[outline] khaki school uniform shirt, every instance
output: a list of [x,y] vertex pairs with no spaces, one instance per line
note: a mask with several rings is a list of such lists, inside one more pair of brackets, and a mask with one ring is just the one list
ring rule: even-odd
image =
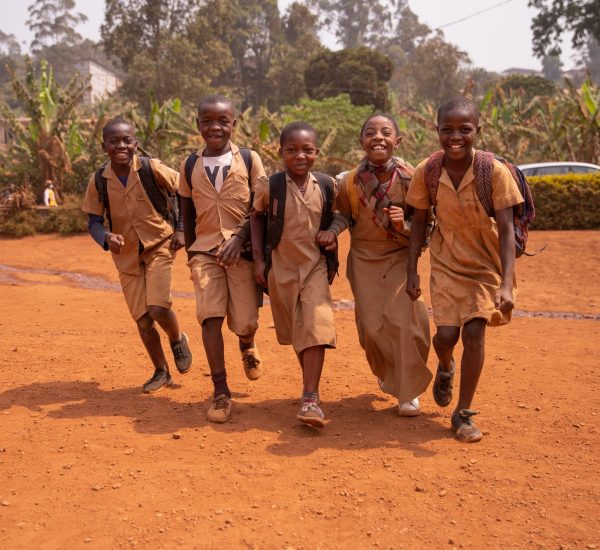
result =
[[237,146],[231,142],[232,160],[230,169],[219,192],[215,188],[210,181],[202,161],[202,150],[197,151],[198,157],[191,175],[192,183],[191,190],[185,176],[185,161],[181,164],[179,194],[183,197],[192,198],[196,212],[195,229],[196,239],[188,251],[193,252],[207,252],[218,246],[225,240],[236,234],[245,242],[249,237],[249,224],[247,218],[251,205],[251,194],[260,179],[266,180],[266,174],[260,158],[256,152],[251,151],[252,163],[252,171],[249,185],[247,169]]
[[[154,208],[145,191],[138,173],[141,167],[138,157],[134,156],[126,186],[124,186],[112,169],[110,161],[105,167],[102,175],[107,179],[107,187],[112,223],[112,232],[123,236],[124,244],[119,254],[110,253],[119,272],[135,275],[139,269],[139,242],[147,250],[160,243],[174,232],[172,228]],[[159,159],[150,159],[150,165],[157,184],[170,192],[176,192],[178,188],[178,172],[166,166]],[[105,206],[101,203],[95,184],[95,174],[91,174],[82,208],[85,213],[103,216]]]

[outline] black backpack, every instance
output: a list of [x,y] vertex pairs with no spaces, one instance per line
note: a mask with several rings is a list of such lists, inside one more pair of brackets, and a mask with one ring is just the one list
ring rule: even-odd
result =
[[[175,229],[179,214],[176,194],[170,192],[158,185],[154,176],[150,163],[150,158],[146,156],[139,156],[138,158],[141,164],[139,175],[144,190],[154,209]],[[100,200],[104,207],[110,231],[112,231],[112,223],[109,199],[107,188],[107,179],[102,175],[106,165],[105,163],[95,174],[95,184]]]
[[[265,243],[266,273],[271,268],[271,253],[279,245],[283,229],[287,189],[285,172],[279,172],[269,177],[269,202]],[[334,183],[331,177],[323,173],[311,172],[317,181],[324,200],[319,230],[324,230],[328,229],[333,219],[332,207],[334,198],[333,193],[333,187]],[[326,257],[328,275],[337,274],[339,265],[337,248],[333,251],[326,251],[321,246],[321,251]]]

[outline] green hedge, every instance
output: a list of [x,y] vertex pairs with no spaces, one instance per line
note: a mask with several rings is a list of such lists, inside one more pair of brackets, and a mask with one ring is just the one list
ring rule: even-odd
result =
[[600,229],[600,173],[592,174],[574,174],[558,176],[538,176],[528,178],[536,209],[536,217],[531,227],[535,229],[560,230]]
[[87,224],[86,217],[80,209],[66,208],[59,207],[51,210],[36,210],[26,209],[13,211],[0,226],[0,235],[12,237],[22,237],[36,234],[37,233],[52,233],[59,232],[62,236],[87,231]]

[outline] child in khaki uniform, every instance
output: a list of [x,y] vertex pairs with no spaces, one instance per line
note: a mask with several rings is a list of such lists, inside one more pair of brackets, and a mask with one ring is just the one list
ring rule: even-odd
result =
[[251,204],[251,196],[255,185],[267,178],[260,158],[254,151],[250,151],[248,168],[239,148],[229,140],[236,125],[232,104],[226,97],[216,95],[203,98],[198,107],[198,127],[207,146],[198,153],[190,174],[191,181],[187,181],[186,168],[189,159],[182,163],[179,192],[181,196],[186,247],[196,298],[196,314],[202,329],[202,337],[214,387],[214,400],[207,414],[209,421],[220,423],[226,422],[230,416],[232,404],[225,365],[222,326],[225,316],[230,330],[238,336],[244,370],[248,379],[256,380],[262,375],[261,360],[254,342],[254,336],[258,327],[258,294],[252,271],[252,262],[241,257],[243,245],[249,241],[250,235],[248,216]]
[[[131,314],[137,324],[140,336],[153,362],[155,369],[154,375],[143,385],[144,392],[151,393],[173,384],[154,320],[164,329],[169,338],[176,365],[180,373],[188,372],[192,363],[192,356],[185,333],[180,333],[177,318],[172,310],[170,289],[172,264],[175,251],[183,245],[183,234],[179,232],[174,233],[172,227],[154,208],[145,191],[139,175],[141,164],[135,153],[137,143],[133,126],[129,121],[117,118],[108,122],[103,129],[103,148],[111,160],[101,169],[101,176],[106,179],[106,189],[110,210],[107,214],[111,223],[110,232],[103,227],[105,208],[96,185],[96,174],[92,175],[87,188],[82,210],[88,214],[88,225],[90,233],[96,242],[106,250],[110,250],[119,275],[125,299]],[[155,159],[150,159],[150,165],[156,185],[175,193],[178,185],[178,173]]]
[[332,227],[333,231],[339,232],[350,224],[351,243],[347,264],[347,274],[356,303],[355,314],[360,343],[364,350],[371,370],[378,380],[381,390],[398,399],[398,415],[405,417],[420,415],[419,395],[427,388],[432,376],[426,365],[430,343],[427,309],[423,299],[414,303],[404,293],[408,255],[408,225],[404,219],[408,209],[405,197],[413,166],[393,154],[401,139],[395,119],[387,115],[378,113],[369,117],[362,126],[359,139],[366,156],[358,166],[348,173],[339,176],[338,212],[347,220],[346,225]]
[[[324,416],[319,404],[318,389],[326,348],[336,348],[336,338],[329,282],[336,273],[330,273],[319,245],[323,235],[320,226],[325,200],[315,176],[309,172],[318,154],[316,130],[307,124],[296,122],[285,127],[280,136],[280,153],[286,165],[284,218],[280,239],[271,254],[271,265],[267,281],[265,276],[264,235],[267,224],[266,213],[272,211],[274,217],[281,206],[270,204],[271,186],[276,185],[277,174],[267,182],[263,180],[257,185],[251,216],[255,278],[258,284],[269,289],[269,295],[277,337],[280,344],[293,345],[303,372],[303,392],[301,408],[297,415],[299,421],[317,427],[324,427]],[[335,188],[331,179],[331,212],[334,212]],[[328,250],[335,250],[338,242],[334,239],[326,245]]]
[[[470,409],[484,362],[484,344],[486,325],[495,326],[509,323],[514,305],[516,285],[514,273],[515,247],[513,207],[523,202],[519,189],[506,166],[494,159],[491,180],[491,188],[495,219],[489,217],[478,198],[473,169],[475,154],[473,143],[480,130],[478,109],[472,101],[459,97],[444,102],[439,109],[437,117],[439,139],[444,152],[443,165],[436,197],[437,226],[431,238],[431,298],[434,320],[437,330],[432,343],[440,361],[433,388],[434,399],[439,406],[447,406],[451,403],[455,367],[453,356],[454,347],[462,333],[463,347],[459,399],[451,423],[458,439],[467,442],[479,441],[483,435],[471,419],[475,412]],[[408,269],[407,293],[414,301],[421,295],[417,264],[423,239],[426,216],[431,201],[425,178],[426,160],[416,168],[407,197],[407,202],[416,208],[410,235],[411,242]]]

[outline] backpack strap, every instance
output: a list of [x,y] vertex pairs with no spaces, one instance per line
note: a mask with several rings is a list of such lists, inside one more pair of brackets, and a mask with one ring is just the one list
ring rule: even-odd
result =
[[269,253],[276,248],[280,241],[283,228],[287,189],[286,182],[286,172],[279,172],[269,177],[269,201],[267,227],[267,235],[266,244],[269,249]]
[[328,229],[332,221],[333,217],[332,208],[334,199],[333,196],[333,180],[329,175],[318,172],[312,172],[312,174],[316,179],[323,197],[324,201],[319,229],[322,231]]
[[185,162],[184,171],[186,180],[190,189],[192,189],[192,173],[198,157],[197,153],[194,152],[188,156]]
[[355,222],[358,218],[359,202],[359,194],[357,186],[356,178],[357,174],[357,170],[356,168],[349,171],[346,177],[346,187],[348,198],[350,203],[351,211],[351,215]]
[[112,220],[110,210],[110,206],[108,193],[107,188],[107,179],[103,175],[104,170],[107,164],[105,164],[95,172],[95,185],[100,201],[104,208],[110,231],[112,232]]
[[[493,203],[493,190],[492,185],[494,157],[494,153],[479,150],[475,150],[473,169],[476,191],[479,200],[488,216],[493,218],[495,215],[495,211]],[[503,159],[501,160],[505,163],[507,162]]]
[[251,189],[252,168],[253,164],[252,157],[252,153],[251,149],[243,147],[245,148],[239,148],[239,151],[242,157],[244,163],[246,167],[248,175],[248,184]]
[[139,156],[138,158],[141,164],[141,167],[139,171],[139,177],[146,193],[153,207],[163,218],[171,223],[171,213],[168,204],[168,200],[166,194],[166,190],[158,186],[150,164],[150,158],[143,156]]
[[429,196],[430,203],[433,208],[437,205],[437,193],[442,170],[444,155],[444,150],[439,150],[428,157],[425,167],[424,180]]

